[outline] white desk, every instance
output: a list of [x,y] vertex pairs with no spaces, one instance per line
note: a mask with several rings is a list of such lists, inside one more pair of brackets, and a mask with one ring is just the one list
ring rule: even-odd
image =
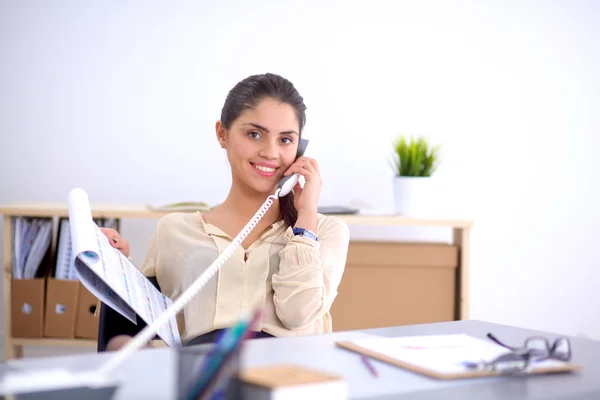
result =
[[[350,398],[401,399],[481,399],[600,399],[600,342],[579,338],[571,338],[574,361],[584,366],[578,373],[517,378],[501,377],[472,379],[455,381],[438,381],[379,362],[374,362],[380,374],[379,378],[372,377],[357,355],[334,346],[334,341],[358,338],[366,334],[382,336],[400,336],[434,334],[464,333],[483,338],[490,331],[507,343],[521,344],[527,336],[542,334],[552,340],[556,335],[476,321],[457,321],[445,323],[419,325],[337,333],[293,338],[258,339],[248,343],[242,362],[242,366],[255,366],[291,362],[343,375],[349,384]],[[175,354],[168,348],[141,351],[121,366],[120,371],[127,380],[117,394],[116,399],[142,398],[147,399],[173,399],[175,388]],[[82,370],[96,367],[111,354],[71,356],[48,359],[26,359],[12,360],[12,364],[26,368],[57,366]]]

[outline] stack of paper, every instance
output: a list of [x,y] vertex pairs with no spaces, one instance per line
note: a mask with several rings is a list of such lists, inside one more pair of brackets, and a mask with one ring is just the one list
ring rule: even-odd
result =
[[34,279],[39,270],[41,264],[50,247],[52,236],[52,220],[48,218],[15,217],[14,222],[13,236],[14,244],[13,255],[12,272],[14,279]]

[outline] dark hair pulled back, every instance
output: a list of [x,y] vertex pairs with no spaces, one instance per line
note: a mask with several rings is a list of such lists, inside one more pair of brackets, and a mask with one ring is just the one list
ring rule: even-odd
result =
[[[288,104],[294,109],[299,125],[299,135],[301,135],[306,122],[306,117],[305,113],[306,109],[303,99],[292,83],[288,80],[276,74],[270,73],[253,75],[246,78],[235,85],[229,92],[221,112],[221,123],[224,128],[228,130],[232,124],[245,110],[255,108],[259,102],[266,98],[272,98],[280,102]],[[288,226],[294,226],[296,222],[298,214],[294,206],[293,191],[280,199],[280,216]]]

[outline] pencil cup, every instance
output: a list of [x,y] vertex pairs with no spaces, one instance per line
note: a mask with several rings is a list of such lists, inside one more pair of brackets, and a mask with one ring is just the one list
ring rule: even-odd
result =
[[177,389],[178,387],[177,400],[200,399],[232,399],[237,398],[235,394],[238,389],[236,383],[236,379],[239,373],[241,363],[240,356],[240,350],[237,350],[228,355],[220,364],[217,368],[215,373],[211,375],[210,381],[202,391],[201,396],[194,397],[191,393],[198,390],[193,386],[199,383],[206,372],[206,360],[213,350],[215,345],[213,344],[206,344],[202,345],[178,348],[177,376],[178,382]]

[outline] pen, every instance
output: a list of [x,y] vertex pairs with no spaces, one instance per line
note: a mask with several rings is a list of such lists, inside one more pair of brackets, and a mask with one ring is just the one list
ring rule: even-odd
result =
[[371,362],[366,355],[362,354],[361,353],[361,358],[363,362],[369,370],[370,372],[373,376],[378,377],[378,373]]

